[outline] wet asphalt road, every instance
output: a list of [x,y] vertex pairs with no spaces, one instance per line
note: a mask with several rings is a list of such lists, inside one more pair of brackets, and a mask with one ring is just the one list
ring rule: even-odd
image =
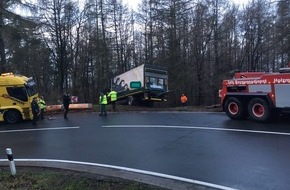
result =
[[290,190],[290,119],[286,116],[275,123],[264,124],[247,121],[232,121],[224,113],[179,113],[145,112],[143,113],[109,113],[108,117],[99,117],[97,113],[70,113],[68,120],[64,120],[62,115],[53,115],[52,119],[39,121],[36,128],[29,122],[25,122],[15,125],[0,124],[0,159],[6,159],[6,148],[12,148],[15,159],[52,159],[77,161],[113,165],[155,172],[207,182],[232,188],[250,190]]

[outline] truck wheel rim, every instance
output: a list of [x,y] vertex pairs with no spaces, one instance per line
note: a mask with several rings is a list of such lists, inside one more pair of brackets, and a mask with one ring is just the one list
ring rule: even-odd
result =
[[236,115],[238,113],[239,109],[239,107],[235,102],[231,102],[230,104],[229,102],[228,108],[229,112],[233,115]]
[[252,113],[257,117],[262,117],[263,116],[265,111],[264,106],[258,103],[257,103],[253,105],[252,108]]

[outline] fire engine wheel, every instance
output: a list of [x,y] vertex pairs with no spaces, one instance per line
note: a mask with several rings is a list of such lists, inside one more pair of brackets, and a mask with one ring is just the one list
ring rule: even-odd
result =
[[5,112],[4,115],[4,119],[6,123],[13,124],[19,122],[21,118],[20,115],[21,114],[17,111],[13,110],[9,110]]
[[241,119],[245,119],[247,115],[247,113],[244,106],[241,101],[237,98],[233,97],[231,97],[226,100],[226,101],[224,109],[226,113],[231,119],[235,119],[237,120]]
[[254,98],[249,102],[248,107],[248,111],[251,119],[257,121],[262,121],[260,122],[268,121],[270,118],[271,113],[269,105],[264,99],[258,98]]

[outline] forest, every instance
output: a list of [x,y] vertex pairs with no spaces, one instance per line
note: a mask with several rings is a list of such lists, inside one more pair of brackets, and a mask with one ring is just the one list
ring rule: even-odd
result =
[[219,103],[218,91],[221,87],[222,80],[232,78],[234,71],[257,71],[276,72],[279,68],[287,67],[290,60],[290,0],[252,0],[246,5],[238,5],[229,0],[142,0],[137,10],[132,10],[120,0],[5,0],[0,0],[0,73],[11,72],[22,75],[34,77],[40,95],[44,96],[47,102],[53,104],[60,100],[63,93],[68,93],[79,97],[79,103],[96,103],[100,92],[109,88],[111,79],[119,74],[142,64],[150,64],[168,67],[168,84],[170,91],[168,95],[168,105],[173,106],[179,105],[179,98],[182,93],[186,94],[189,99],[188,105],[211,105]]

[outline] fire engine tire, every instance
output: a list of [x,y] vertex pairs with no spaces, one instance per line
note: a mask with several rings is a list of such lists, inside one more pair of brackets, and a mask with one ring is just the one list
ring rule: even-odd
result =
[[227,115],[232,119],[238,120],[245,119],[247,116],[247,111],[241,100],[238,100],[240,99],[233,97],[231,97],[227,99],[225,103],[224,109]]
[[21,114],[17,111],[13,110],[9,110],[5,112],[4,115],[4,119],[6,123],[13,124],[19,122],[21,118],[20,115]]
[[264,122],[269,120],[271,116],[271,111],[269,105],[267,101],[261,98],[254,98],[250,100],[248,106],[248,111],[251,119],[255,121]]

